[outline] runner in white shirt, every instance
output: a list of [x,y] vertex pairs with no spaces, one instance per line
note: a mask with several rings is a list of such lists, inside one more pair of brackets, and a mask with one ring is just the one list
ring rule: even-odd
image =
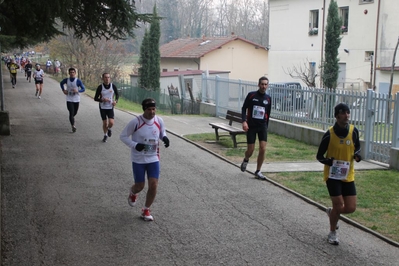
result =
[[146,221],[153,221],[153,217],[150,212],[150,207],[154,200],[156,195],[160,170],[159,155],[159,141],[162,140],[166,148],[169,146],[169,140],[166,135],[163,119],[155,115],[156,111],[156,104],[155,100],[151,98],[146,98],[142,103],[144,113],[130,121],[120,134],[120,138],[131,150],[131,159],[135,184],[131,187],[128,199],[128,204],[132,207],[136,205],[138,193],[143,190],[145,183],[145,175],[147,172],[148,188],[145,204],[141,216]]
[[[76,132],[77,129],[75,125],[75,117],[78,111],[79,107],[80,97],[79,93],[81,93],[85,91],[85,87],[80,79],[76,78],[76,69],[74,68],[69,68],[68,70],[70,77],[65,79],[60,82],[60,86],[63,92],[66,96],[67,110],[68,108],[69,114],[69,120],[72,127],[72,132]],[[66,85],[66,88],[63,86]]]
[[118,91],[116,86],[112,83],[110,83],[110,73],[102,73],[103,84],[99,85],[96,91],[94,99],[95,101],[99,102],[100,114],[103,122],[102,125],[104,135],[103,142],[107,142],[108,137],[111,137],[112,133],[111,129],[114,124],[114,107],[118,101],[119,97]]
[[35,95],[39,99],[41,99],[41,96],[43,88],[43,83],[44,71],[40,68],[40,64],[36,64],[36,68],[33,73],[33,77],[35,81],[36,90]]

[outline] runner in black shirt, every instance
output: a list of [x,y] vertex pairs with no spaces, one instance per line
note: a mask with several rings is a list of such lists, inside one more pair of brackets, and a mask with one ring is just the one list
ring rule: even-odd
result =
[[27,81],[28,79],[30,83],[31,82],[31,78],[32,70],[33,67],[31,61],[29,60],[27,64],[25,66],[25,76],[27,77]]
[[268,78],[262,76],[259,80],[258,85],[259,89],[257,91],[249,92],[242,107],[242,129],[247,132],[247,148],[244,159],[241,165],[241,171],[245,171],[250,158],[254,152],[255,146],[256,136],[258,136],[259,142],[259,151],[257,159],[257,169],[254,175],[259,179],[264,180],[267,178],[260,172],[265,157],[267,138],[267,131],[271,109],[271,97],[266,92],[269,82]]

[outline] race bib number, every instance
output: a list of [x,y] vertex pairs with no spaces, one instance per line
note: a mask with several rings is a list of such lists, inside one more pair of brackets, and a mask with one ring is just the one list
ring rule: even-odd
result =
[[347,178],[349,171],[350,166],[350,162],[345,161],[333,160],[333,164],[330,168],[329,174],[329,178],[339,180],[344,180]]
[[158,143],[157,142],[155,139],[148,139],[150,140],[146,140],[144,144],[145,144],[144,151],[145,154],[156,154],[157,152]]
[[108,98],[109,100],[110,101],[106,101],[102,102],[102,106],[105,107],[111,107],[112,105],[112,99]]
[[259,106],[255,106],[257,105],[253,106],[253,109],[252,118],[257,119],[264,119],[265,111],[265,107]]

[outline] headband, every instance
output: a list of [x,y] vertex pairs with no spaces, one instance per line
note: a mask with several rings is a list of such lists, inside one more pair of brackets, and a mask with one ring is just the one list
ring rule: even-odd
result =
[[144,104],[143,103],[143,108],[144,112],[147,108],[153,107],[156,107],[156,103],[152,101],[153,102],[148,102]]

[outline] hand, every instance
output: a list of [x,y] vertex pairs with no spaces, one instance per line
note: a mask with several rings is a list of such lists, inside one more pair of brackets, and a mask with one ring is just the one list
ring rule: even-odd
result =
[[169,147],[170,143],[169,139],[165,136],[164,136],[162,140],[163,140],[164,144],[164,145],[166,148]]
[[362,160],[361,155],[357,154],[356,155],[355,153],[354,158],[356,162],[360,162]]
[[334,157],[330,157],[332,158],[327,158],[327,160],[326,164],[330,166],[334,165],[333,164]]
[[145,146],[144,144],[139,143],[137,144],[136,144],[135,148],[137,151],[141,151],[144,150]]

